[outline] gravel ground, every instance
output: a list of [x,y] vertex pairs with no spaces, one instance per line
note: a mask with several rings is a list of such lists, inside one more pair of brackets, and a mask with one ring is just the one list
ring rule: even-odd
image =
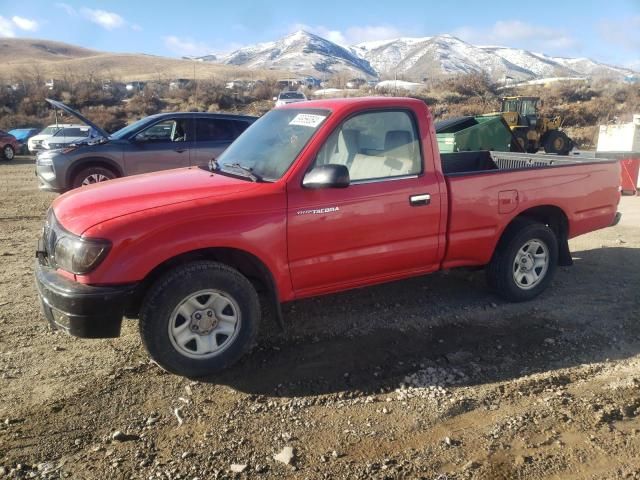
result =
[[535,301],[510,305],[487,291],[482,272],[459,270],[285,305],[286,333],[279,332],[272,319],[265,319],[258,347],[238,365],[217,378],[196,382],[167,374],[148,360],[140,342],[135,321],[126,321],[122,338],[110,340],[80,340],[49,330],[41,318],[32,279],[34,248],[45,210],[55,196],[37,191],[32,159],[21,157],[0,167],[0,478],[100,478],[129,479],[291,478],[558,479],[640,479],[640,197],[622,197],[620,225],[572,240],[575,266],[560,269],[551,288]]

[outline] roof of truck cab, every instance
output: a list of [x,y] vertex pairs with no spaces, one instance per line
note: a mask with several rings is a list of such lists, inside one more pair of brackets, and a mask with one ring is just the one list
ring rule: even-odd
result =
[[373,97],[338,98],[317,100],[288,104],[277,109],[326,109],[336,111],[355,105],[374,108],[405,107],[421,105],[425,105],[423,101],[408,97]]

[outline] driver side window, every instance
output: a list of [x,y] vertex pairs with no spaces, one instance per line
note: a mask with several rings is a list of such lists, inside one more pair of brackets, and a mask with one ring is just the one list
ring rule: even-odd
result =
[[315,166],[330,164],[341,164],[348,168],[351,181],[355,183],[360,181],[392,178],[419,174],[422,170],[422,164],[419,141],[415,125],[409,113],[404,111],[379,111],[359,114],[345,121],[327,140],[316,157]]
[[151,142],[155,143],[160,142],[183,142],[187,141],[187,134],[186,125],[187,121],[182,119],[171,119],[159,122],[149,127],[136,135],[136,141],[147,142],[147,143]]

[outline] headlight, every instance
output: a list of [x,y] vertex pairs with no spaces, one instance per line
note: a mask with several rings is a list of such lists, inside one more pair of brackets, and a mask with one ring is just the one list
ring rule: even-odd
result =
[[87,273],[96,267],[104,258],[112,245],[109,241],[100,239],[85,239],[74,235],[66,231],[61,234],[56,243],[54,253],[54,259],[57,267],[75,274],[83,274]]
[[52,165],[53,161],[52,157],[48,154],[43,152],[39,152],[36,157],[36,164],[42,166]]
[[104,259],[112,246],[111,242],[103,239],[83,238],[68,231],[59,223],[51,207],[48,212],[43,230],[42,244],[44,248],[44,255],[47,259],[48,265],[53,268],[59,268],[74,274],[85,274],[96,268]]

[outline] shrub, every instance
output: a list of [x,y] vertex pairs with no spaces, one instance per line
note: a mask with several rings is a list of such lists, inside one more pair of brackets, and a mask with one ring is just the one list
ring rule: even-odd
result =
[[159,98],[151,95],[147,95],[143,92],[135,95],[126,103],[125,112],[130,116],[138,118],[154,114],[160,112],[163,105]]

